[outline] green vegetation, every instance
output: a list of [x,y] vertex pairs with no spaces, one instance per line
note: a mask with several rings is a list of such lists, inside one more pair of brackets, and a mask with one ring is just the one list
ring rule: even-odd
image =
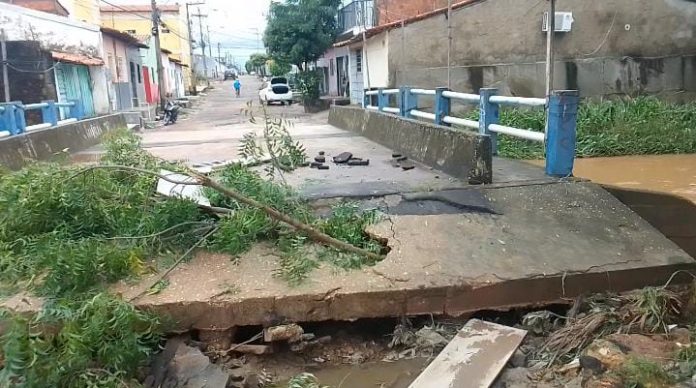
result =
[[[376,264],[372,259],[326,247],[313,247],[307,236],[275,221],[259,210],[237,202],[209,189],[207,195],[214,206],[225,207],[236,211],[222,218],[219,224],[220,228],[212,237],[208,245],[211,249],[237,256],[245,252],[256,242],[265,240],[276,243],[281,253],[280,265],[274,274],[294,285],[298,284],[305,280],[313,269],[319,267],[319,261],[325,261],[344,269],[353,269]],[[361,211],[357,205],[350,203],[342,203],[334,207],[331,216],[326,219],[317,218],[306,203],[300,200],[295,192],[286,186],[275,182],[263,179],[258,173],[239,165],[229,165],[215,177],[220,183],[248,197],[291,216],[296,219],[313,226],[332,237],[378,254],[382,247],[378,242],[369,238],[364,232],[366,226],[378,220],[376,211]]]
[[265,66],[270,57],[264,53],[254,53],[256,54],[251,54],[250,58],[245,64],[245,68],[247,73],[256,72],[261,75],[265,75]]
[[[137,310],[128,302],[107,294],[105,288],[117,280],[137,277],[160,266],[174,255],[182,261],[193,248],[201,244],[212,250],[238,255],[250,249],[254,243],[264,240],[277,246],[282,254],[276,274],[294,285],[306,279],[319,262],[314,253],[320,251],[335,264],[347,269],[375,263],[371,259],[352,256],[348,265],[339,259],[343,253],[310,243],[308,236],[271,218],[263,210],[240,203],[216,191],[206,191],[212,205],[229,209],[222,213],[202,209],[190,200],[159,196],[155,192],[157,176],[115,166],[123,166],[156,172],[163,168],[176,171],[186,167],[160,161],[143,150],[136,135],[124,130],[108,140],[100,168],[65,166],[53,163],[38,163],[16,172],[4,172],[0,177],[0,288],[6,295],[24,289],[44,297],[45,307],[33,317],[0,310],[0,323],[5,329],[0,339],[4,360],[0,373],[0,385],[36,387],[131,386],[137,369],[147,360],[160,341],[160,323],[156,317]],[[329,220],[322,220],[287,186],[272,180],[283,171],[289,171],[303,164],[306,158],[303,147],[292,140],[283,123],[266,119],[263,148],[251,142],[245,146],[251,154],[271,154],[272,162],[267,171],[270,181],[249,168],[236,164],[225,167],[215,177],[222,185],[341,240],[378,253],[380,246],[362,233],[365,226],[377,218],[372,212],[362,212],[354,205],[340,205]],[[169,282],[163,277],[147,293],[156,294],[165,290]]]
[[302,71],[306,70],[306,65],[319,59],[330,46],[334,43],[334,39],[338,31],[338,21],[336,16],[341,0],[289,0],[284,2],[272,2],[269,10],[267,27],[264,34],[264,42],[271,57],[277,60],[295,65]]
[[3,367],[0,371],[0,386],[53,387],[114,387],[135,386],[133,379],[138,367],[146,361],[160,342],[159,322],[155,317],[135,309],[131,304],[101,293],[78,302],[64,300],[49,302],[40,314],[33,318],[3,313],[4,333],[0,339],[4,360]]
[[674,382],[672,378],[661,366],[654,362],[639,358],[631,358],[615,373],[621,380],[624,387],[635,388],[658,388],[671,386]]
[[[585,102],[581,104],[578,115],[577,156],[584,157],[658,154],[696,153],[696,102],[682,105],[664,102],[652,97],[640,97],[635,99],[597,102]],[[518,159],[539,159],[545,157],[542,144],[501,135],[498,138],[498,151],[501,156]],[[545,113],[540,110],[510,109],[502,108],[500,116],[501,124],[519,128],[543,131],[545,124]],[[477,119],[478,112],[473,112],[466,117]]]
[[309,373],[303,373],[293,377],[288,383],[287,388],[328,388],[328,387],[320,385],[318,379],[313,375]]
[[292,66],[288,63],[281,60],[274,59],[270,59],[268,62],[269,70],[272,76],[283,76],[288,74],[292,70]]

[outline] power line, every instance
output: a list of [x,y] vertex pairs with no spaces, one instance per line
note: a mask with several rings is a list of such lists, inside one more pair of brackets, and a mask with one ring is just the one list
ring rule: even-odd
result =
[[102,2],[113,7],[122,11],[136,16],[143,19],[150,21],[151,19],[142,15],[139,13],[128,10],[128,9],[118,5],[112,3],[105,0],[99,0]]

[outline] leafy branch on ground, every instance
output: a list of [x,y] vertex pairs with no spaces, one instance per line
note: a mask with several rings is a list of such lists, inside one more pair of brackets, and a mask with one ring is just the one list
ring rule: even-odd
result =
[[82,301],[63,300],[48,302],[41,313],[31,318],[5,311],[1,314],[5,330],[2,336],[3,367],[0,371],[0,386],[52,387],[123,387],[136,385],[133,379],[138,368],[147,360],[159,343],[161,336],[159,320],[154,315],[136,310],[132,305],[107,294],[101,293]]
[[[579,107],[577,129],[577,156],[582,157],[696,153],[696,103],[680,104],[665,102],[653,97],[639,97],[634,99],[596,102],[592,101],[583,102]],[[503,125],[543,132],[545,125],[545,111],[536,109],[500,109],[500,123]],[[498,151],[501,156],[517,159],[540,159],[544,157],[544,150],[541,144],[503,135],[498,135]],[[479,111],[462,114],[466,118],[477,120]]]
[[[246,159],[260,162],[267,154],[270,158],[271,163],[266,166],[266,173],[270,178],[274,178],[277,172],[282,177],[282,172],[287,172],[292,171],[306,164],[308,156],[304,147],[301,143],[294,141],[288,130],[292,123],[284,118],[271,117],[266,111],[266,107],[262,104],[261,107],[263,115],[263,144],[258,143],[256,134],[252,132],[245,134],[240,142],[238,149],[239,155]],[[249,102],[246,109],[244,110],[244,114],[249,116],[252,123],[258,122],[253,114],[253,103]]]

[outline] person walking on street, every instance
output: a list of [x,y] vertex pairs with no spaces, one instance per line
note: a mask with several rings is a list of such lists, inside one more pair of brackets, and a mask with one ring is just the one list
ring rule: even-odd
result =
[[241,83],[239,79],[235,79],[233,86],[234,86],[236,97],[240,97]]

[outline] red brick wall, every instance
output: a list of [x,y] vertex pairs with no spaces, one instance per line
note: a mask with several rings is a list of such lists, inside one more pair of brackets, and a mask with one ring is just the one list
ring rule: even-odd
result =
[[[377,0],[378,15],[378,24],[380,25],[412,17],[438,9],[447,7],[448,0]],[[452,3],[456,3],[459,1],[455,0]]]
[[0,0],[2,2],[8,3],[27,8],[33,9],[39,11],[51,13],[56,14],[62,16],[67,16],[69,15],[66,9],[55,0]]

